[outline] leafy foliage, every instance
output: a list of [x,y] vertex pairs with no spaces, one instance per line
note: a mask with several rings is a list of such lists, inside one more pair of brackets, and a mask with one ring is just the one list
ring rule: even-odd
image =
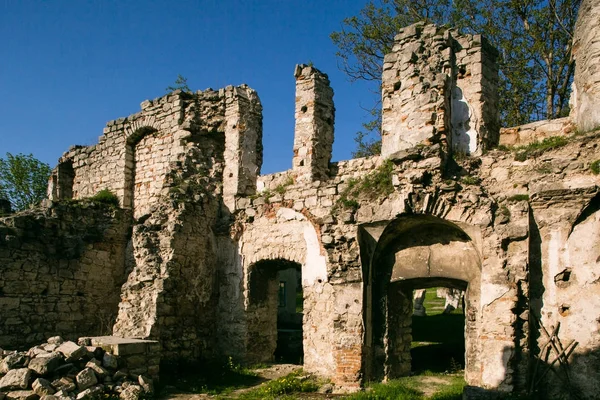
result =
[[590,164],[590,170],[591,170],[593,174],[597,175],[600,174],[600,160],[596,160]]
[[176,80],[175,81],[173,86],[169,86],[165,89],[168,93],[172,92],[176,90],[182,90],[186,92],[191,92],[191,90],[188,85],[187,82],[187,78],[182,76],[183,75],[179,74]]
[[100,191],[95,195],[91,198],[91,200],[102,203],[114,206],[115,207],[119,207],[119,198],[108,189],[105,188]]
[[[440,25],[449,24],[468,33],[482,33],[500,52],[499,63],[500,71],[499,94],[502,126],[516,126],[535,120],[560,117],[568,114],[568,99],[575,65],[571,57],[572,33],[581,0],[550,0],[542,2],[531,0],[516,1],[500,0],[371,0],[357,15],[344,19],[340,31],[332,33],[330,37],[338,49],[337,55],[342,69],[352,81],[357,80],[373,81],[373,92],[380,92],[380,82],[384,55],[390,51],[394,41],[394,36],[399,29],[419,21],[431,22]],[[378,103],[373,106],[372,119],[364,124],[364,130],[357,134],[355,140],[358,145],[355,156],[371,155],[378,151],[377,143],[380,136],[380,116],[376,110],[380,107]]]
[[49,165],[33,157],[32,153],[28,155],[21,154],[13,155],[10,153],[6,153],[6,158],[0,160],[0,197],[9,200],[14,210],[24,210],[33,204],[37,204],[46,197],[46,193],[48,181],[51,171]]
[[359,207],[358,199],[363,199],[374,200],[379,197],[389,195],[395,190],[392,181],[393,163],[387,159],[383,164],[373,171],[366,175],[358,179],[352,179],[348,181],[347,186],[341,194],[333,208],[332,212],[337,211],[340,207],[345,208],[351,208],[355,209]]

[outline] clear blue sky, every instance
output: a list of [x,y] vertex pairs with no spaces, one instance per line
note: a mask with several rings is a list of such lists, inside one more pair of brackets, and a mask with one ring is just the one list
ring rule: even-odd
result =
[[58,0],[52,1],[0,0],[0,158],[7,153],[30,153],[53,167],[64,151],[74,144],[95,144],[107,121],[138,112],[141,101],[165,95],[165,87],[173,84],[178,74],[185,76],[191,89],[218,88],[246,83],[258,91],[264,110],[264,161],[262,174],[291,168],[294,120],[294,64],[313,62],[316,67],[329,75],[335,94],[336,116],[333,160],[349,159],[355,146],[352,138],[367,115],[360,105],[370,105],[374,96],[366,84],[351,83],[337,67],[336,50],[328,36],[331,32],[340,29],[342,18],[354,15],[364,6],[367,0],[220,0],[176,1]]

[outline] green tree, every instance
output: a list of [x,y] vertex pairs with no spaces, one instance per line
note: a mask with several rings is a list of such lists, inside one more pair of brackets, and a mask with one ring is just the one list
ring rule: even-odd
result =
[[51,171],[49,165],[38,160],[31,154],[27,155],[21,154],[13,155],[10,153],[6,153],[6,158],[0,158],[0,198],[6,198],[11,204],[13,209],[18,211],[28,208],[30,205],[39,203],[42,199],[46,198],[46,193],[48,181]]
[[168,86],[165,90],[170,93],[176,90],[182,90],[186,92],[191,92],[191,90],[188,85],[187,82],[187,78],[182,76],[183,75],[179,74],[176,80],[175,81],[173,86]]
[[[395,33],[402,27],[421,21],[456,27],[467,33],[482,33],[500,52],[500,84],[499,88],[501,121],[503,126],[513,126],[544,118],[550,119],[568,114],[568,101],[574,69],[571,53],[572,35],[580,0],[372,0],[355,16],[344,19],[341,30],[331,34],[332,41],[337,46],[341,67],[351,80],[364,80],[373,81],[375,91],[379,90],[384,55],[391,50]],[[369,121],[364,128],[372,127],[371,133],[362,131],[357,134],[358,152],[365,148],[376,148],[380,124]],[[373,108],[380,108],[378,103]]]

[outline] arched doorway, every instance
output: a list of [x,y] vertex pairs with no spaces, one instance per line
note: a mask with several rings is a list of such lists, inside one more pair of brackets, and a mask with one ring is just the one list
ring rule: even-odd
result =
[[247,359],[252,362],[282,362],[299,364],[303,363],[302,304],[301,264],[284,259],[258,261],[250,266],[248,281],[248,301],[247,308],[248,336]]
[[479,300],[481,268],[480,253],[478,246],[471,236],[459,224],[428,215],[403,214],[388,224],[377,241],[365,275],[366,291],[365,323],[366,327],[366,363],[365,368],[368,379],[374,380],[387,379],[411,374],[411,358],[413,295],[414,289],[436,287],[449,287],[465,291],[465,373],[468,377],[470,355],[475,354],[476,330],[476,318]]

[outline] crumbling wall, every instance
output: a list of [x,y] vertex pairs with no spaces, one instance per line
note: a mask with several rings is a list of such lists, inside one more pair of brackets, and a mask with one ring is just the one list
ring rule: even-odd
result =
[[524,146],[536,142],[540,142],[549,137],[561,137],[565,138],[574,133],[575,129],[571,119],[568,117],[551,120],[538,121],[510,128],[502,128],[500,131],[500,139],[499,144],[503,146]]
[[[176,162],[185,154],[191,133],[221,134],[226,142],[227,175],[223,180],[226,200],[240,194],[248,195],[253,193],[262,162],[262,121],[260,101],[254,90],[243,85],[238,87],[231,86],[215,91],[211,89],[190,93],[178,90],[155,100],[146,100],[141,105],[142,111],[127,117],[108,122],[98,144],[86,147],[76,146],[62,156],[50,180],[49,195],[54,199],[91,197],[103,189],[108,189],[117,195],[123,208],[134,209],[134,217],[141,217],[167,191],[165,178],[174,167],[171,163]],[[69,181],[62,177],[66,165],[72,168],[71,188],[67,188]]]
[[86,202],[69,203],[46,203],[44,208],[24,212],[0,219],[0,339],[0,347],[15,348],[27,346],[55,335],[75,339],[79,336],[104,334],[109,332],[114,321],[120,286],[125,280],[125,255],[129,232],[129,213],[101,204]]
[[292,161],[292,168],[297,180],[307,182],[327,179],[329,175],[329,165],[331,158],[332,148],[334,137],[334,123],[335,109],[333,103],[333,92],[327,75],[312,66],[302,64],[296,66],[294,74],[296,83],[294,154]]
[[113,330],[116,336],[158,339],[163,347],[162,360],[213,358],[218,351],[214,331],[216,323],[217,293],[217,271],[216,240],[213,233],[222,203],[217,195],[222,193],[224,141],[221,135],[199,133],[190,135],[187,143],[194,143],[165,178],[167,193],[151,205],[145,215],[134,224],[132,237],[133,263],[127,282],[123,285],[118,317]]
[[385,55],[382,82],[382,155],[386,157],[396,152],[420,145],[442,143],[448,146],[450,150],[465,154],[480,154],[483,149],[493,147],[498,141],[499,122],[497,88],[498,70],[496,62],[497,52],[479,35],[461,35],[446,28],[418,23],[401,30],[396,36],[393,51]]
[[573,118],[578,129],[585,132],[600,127],[600,69],[598,65],[600,61],[600,49],[598,20],[600,19],[600,4],[593,0],[583,0],[580,6],[573,39],[573,57],[575,61],[575,70],[571,109]]

